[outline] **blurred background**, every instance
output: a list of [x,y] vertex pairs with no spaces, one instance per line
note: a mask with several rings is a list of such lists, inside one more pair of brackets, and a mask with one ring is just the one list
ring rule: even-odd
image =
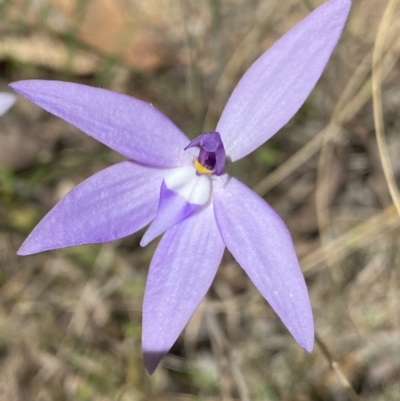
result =
[[[297,115],[269,142],[230,168],[231,173],[256,190],[277,210],[291,230],[309,288],[315,317],[317,341],[314,351],[308,355],[298,346],[228,252],[210,292],[171,351],[151,378],[144,371],[140,345],[142,296],[148,268],[157,240],[143,249],[139,245],[142,232],[112,243],[58,250],[27,257],[16,257],[16,251],[31,229],[64,194],[93,173],[122,159],[119,155],[22,98],[0,121],[0,401],[166,400],[187,401],[269,400],[274,401],[400,400],[400,255],[399,251],[400,201],[396,182],[400,177],[400,38],[400,0],[354,0],[350,17],[339,43],[319,83]],[[0,91],[7,91],[8,82],[32,78],[65,80],[109,88],[149,101],[170,117],[190,138],[214,127],[226,101],[241,75],[262,52],[324,0],[1,0],[0,5]]]

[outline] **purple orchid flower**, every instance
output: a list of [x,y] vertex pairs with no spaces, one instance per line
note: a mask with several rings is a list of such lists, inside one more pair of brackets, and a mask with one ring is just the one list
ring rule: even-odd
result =
[[16,97],[12,94],[4,92],[0,92],[0,116],[1,116],[7,112],[13,105],[15,103]]
[[276,133],[300,108],[319,78],[338,40],[350,8],[351,0],[330,0],[318,8],[280,39],[250,67],[238,84],[224,110],[215,131],[203,133],[191,142],[172,122],[152,105],[125,95],[77,84],[52,81],[31,80],[12,83],[12,88],[41,107],[71,123],[129,159],[105,169],[86,180],[71,191],[47,214],[31,233],[18,251],[20,256],[68,246],[109,241],[129,235],[151,223],[141,242],[142,247],[164,232],[151,262],[144,297],[142,343],[145,365],[150,374],[154,371],[162,358],[169,350],[211,286],[226,246],[301,346],[311,353],[314,339],[313,318],[305,281],[298,262],[290,234],[282,220],[265,201],[243,184],[224,172],[226,161],[235,161],[249,154]]

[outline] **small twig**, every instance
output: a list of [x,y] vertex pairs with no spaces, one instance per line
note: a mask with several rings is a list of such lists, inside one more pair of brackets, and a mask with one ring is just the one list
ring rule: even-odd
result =
[[353,401],[363,401],[363,399],[357,394],[352,385],[340,368],[339,364],[333,357],[331,353],[326,345],[318,335],[317,333],[315,336],[315,340],[322,353],[328,362],[330,367],[335,373],[344,389],[345,389],[349,397]]

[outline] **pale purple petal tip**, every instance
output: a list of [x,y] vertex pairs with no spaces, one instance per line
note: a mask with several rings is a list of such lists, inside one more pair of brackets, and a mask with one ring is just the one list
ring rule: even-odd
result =
[[143,166],[130,162],[122,162],[103,170],[89,178],[73,189],[42,219],[27,238],[18,251],[18,255],[27,255],[53,249],[77,245],[106,242],[132,234],[148,224],[156,215],[158,203],[159,190],[165,171],[159,169]]
[[240,265],[246,272],[254,284],[278,315],[293,336],[304,349],[311,353],[314,340],[314,327],[311,307],[305,281],[296,255],[291,237],[282,220],[266,202],[247,187],[232,177],[225,188],[214,195],[214,204],[216,220],[222,237],[227,247]]
[[160,242],[152,260],[146,285],[143,308],[143,321],[142,344],[145,366],[148,372],[152,374],[163,357],[170,349],[207,292],[214,278],[223,255],[224,246],[215,222],[212,204],[167,231]]
[[46,110],[74,125],[89,135],[130,159],[147,165],[159,167],[176,167],[191,161],[191,156],[182,150],[190,142],[185,135],[163,114],[152,105],[132,97],[103,89],[72,83],[55,81],[35,80],[13,82],[10,86],[19,93]]
[[318,80],[338,40],[346,20],[351,4],[351,0],[331,0],[316,9],[280,39],[252,65],[244,75],[233,92],[222,114],[216,129],[221,135],[227,155],[233,161],[240,159],[254,150],[276,133],[299,109],[306,99]]
[[150,351],[143,351],[144,366],[149,375],[152,375],[165,355],[167,354],[168,350],[164,351],[156,352]]
[[16,98],[13,94],[2,92],[0,92],[0,116],[4,114],[12,107],[15,102]]

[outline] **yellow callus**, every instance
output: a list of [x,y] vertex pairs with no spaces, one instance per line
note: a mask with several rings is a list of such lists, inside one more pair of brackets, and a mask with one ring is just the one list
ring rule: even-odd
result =
[[213,172],[213,170],[210,170],[205,167],[199,162],[197,158],[194,159],[195,167],[198,173],[203,174],[212,174]]

